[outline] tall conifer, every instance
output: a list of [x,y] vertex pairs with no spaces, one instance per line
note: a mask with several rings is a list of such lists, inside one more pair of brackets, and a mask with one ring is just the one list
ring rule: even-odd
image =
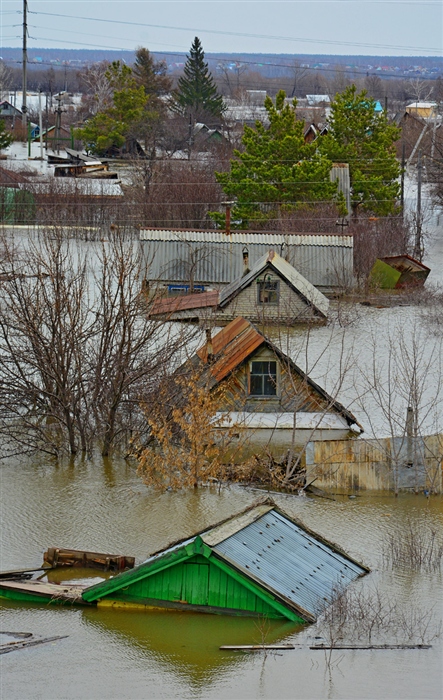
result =
[[199,38],[195,37],[185,64],[183,75],[178,79],[178,87],[174,94],[176,110],[184,114],[191,114],[194,122],[207,119],[209,117],[220,118],[225,109],[222,96],[218,94],[216,85],[207,64],[204,59],[204,52]]

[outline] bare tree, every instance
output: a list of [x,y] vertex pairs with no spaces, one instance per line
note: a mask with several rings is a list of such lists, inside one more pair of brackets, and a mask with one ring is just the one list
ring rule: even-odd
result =
[[101,243],[98,250],[91,244],[82,244],[66,239],[61,230],[51,229],[27,241],[21,256],[5,237],[0,273],[2,293],[0,307],[0,430],[10,451],[19,452],[37,450],[56,456],[63,454],[90,453],[97,444],[104,456],[119,448],[126,450],[133,432],[139,432],[144,423],[139,405],[146,392],[151,391],[164,369],[185,342],[186,333],[165,332],[161,324],[147,321],[144,311],[146,301],[140,296],[141,262],[138,246],[115,230],[108,242]]
[[376,439],[383,434],[388,434],[390,441],[379,440],[380,449],[387,450],[386,458],[391,465],[394,490],[397,494],[400,488],[420,489],[427,488],[432,492],[438,487],[439,469],[443,455],[442,450],[442,440],[425,440],[425,436],[438,436],[442,429],[441,419],[443,402],[443,347],[441,337],[431,335],[416,322],[404,326],[399,323],[384,332],[384,340],[375,330],[366,341],[366,346],[370,348],[370,359],[366,364],[360,359],[358,376],[354,379],[360,395],[359,403],[364,413],[371,433]]
[[7,98],[8,92],[12,84],[12,72],[10,68],[0,59],[0,99],[2,100]]

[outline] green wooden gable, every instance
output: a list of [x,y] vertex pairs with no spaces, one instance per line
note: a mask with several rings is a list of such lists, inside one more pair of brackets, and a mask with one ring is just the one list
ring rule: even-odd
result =
[[193,609],[197,611],[255,616],[265,615],[271,618],[284,618],[299,622],[304,621],[260,585],[214,555],[213,551],[198,536],[179,547],[168,550],[162,555],[155,556],[137,568],[97,584],[84,591],[83,598],[89,602],[112,602],[125,604],[184,609]]

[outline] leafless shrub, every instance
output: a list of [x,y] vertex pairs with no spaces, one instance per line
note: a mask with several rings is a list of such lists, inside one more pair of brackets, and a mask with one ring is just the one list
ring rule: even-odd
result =
[[342,644],[368,644],[381,643],[385,644],[404,643],[428,644],[434,639],[440,636],[442,629],[441,621],[436,621],[433,608],[423,608],[415,604],[402,605],[376,586],[372,588],[350,588],[337,590],[333,602],[323,613],[317,624],[318,632],[325,640],[325,646],[332,647]]
[[207,212],[218,207],[221,200],[221,189],[215,180],[214,171],[218,168],[213,161],[208,162],[177,160],[172,159],[153,164],[148,173],[137,171],[132,187],[127,192],[127,196],[132,202],[141,224],[146,226],[182,228],[203,228],[214,227],[208,218]]
[[383,557],[387,565],[393,568],[402,568],[407,570],[424,571],[430,572],[439,570],[443,559],[443,539],[434,527],[409,521],[405,527],[400,531],[389,532],[383,547]]

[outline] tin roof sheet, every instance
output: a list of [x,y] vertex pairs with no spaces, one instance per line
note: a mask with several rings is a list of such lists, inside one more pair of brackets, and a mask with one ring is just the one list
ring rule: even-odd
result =
[[213,551],[223,559],[232,564],[243,573],[259,582],[270,591],[274,592],[310,619],[315,620],[320,613],[332,600],[335,593],[366,572],[366,569],[339,551],[333,545],[322,540],[273,508],[214,546]]
[[[261,345],[266,342],[265,338],[243,317],[239,317],[230,323],[212,338],[212,350],[215,360],[210,366],[211,373],[218,383],[227,376],[253,352]],[[207,343],[196,352],[198,356],[203,362],[207,363]]]
[[284,245],[290,239],[291,245],[312,246],[324,246],[353,247],[353,239],[352,235],[323,234],[271,233],[244,231],[236,231],[227,236],[225,232],[220,230],[161,229],[151,228],[141,228],[140,233],[140,241],[173,241],[227,243],[226,242],[238,243],[244,245],[251,244]]
[[206,292],[160,299],[154,302],[149,310],[149,316],[163,315],[185,310],[197,309],[211,307],[216,307],[218,302],[219,292],[215,290]]

